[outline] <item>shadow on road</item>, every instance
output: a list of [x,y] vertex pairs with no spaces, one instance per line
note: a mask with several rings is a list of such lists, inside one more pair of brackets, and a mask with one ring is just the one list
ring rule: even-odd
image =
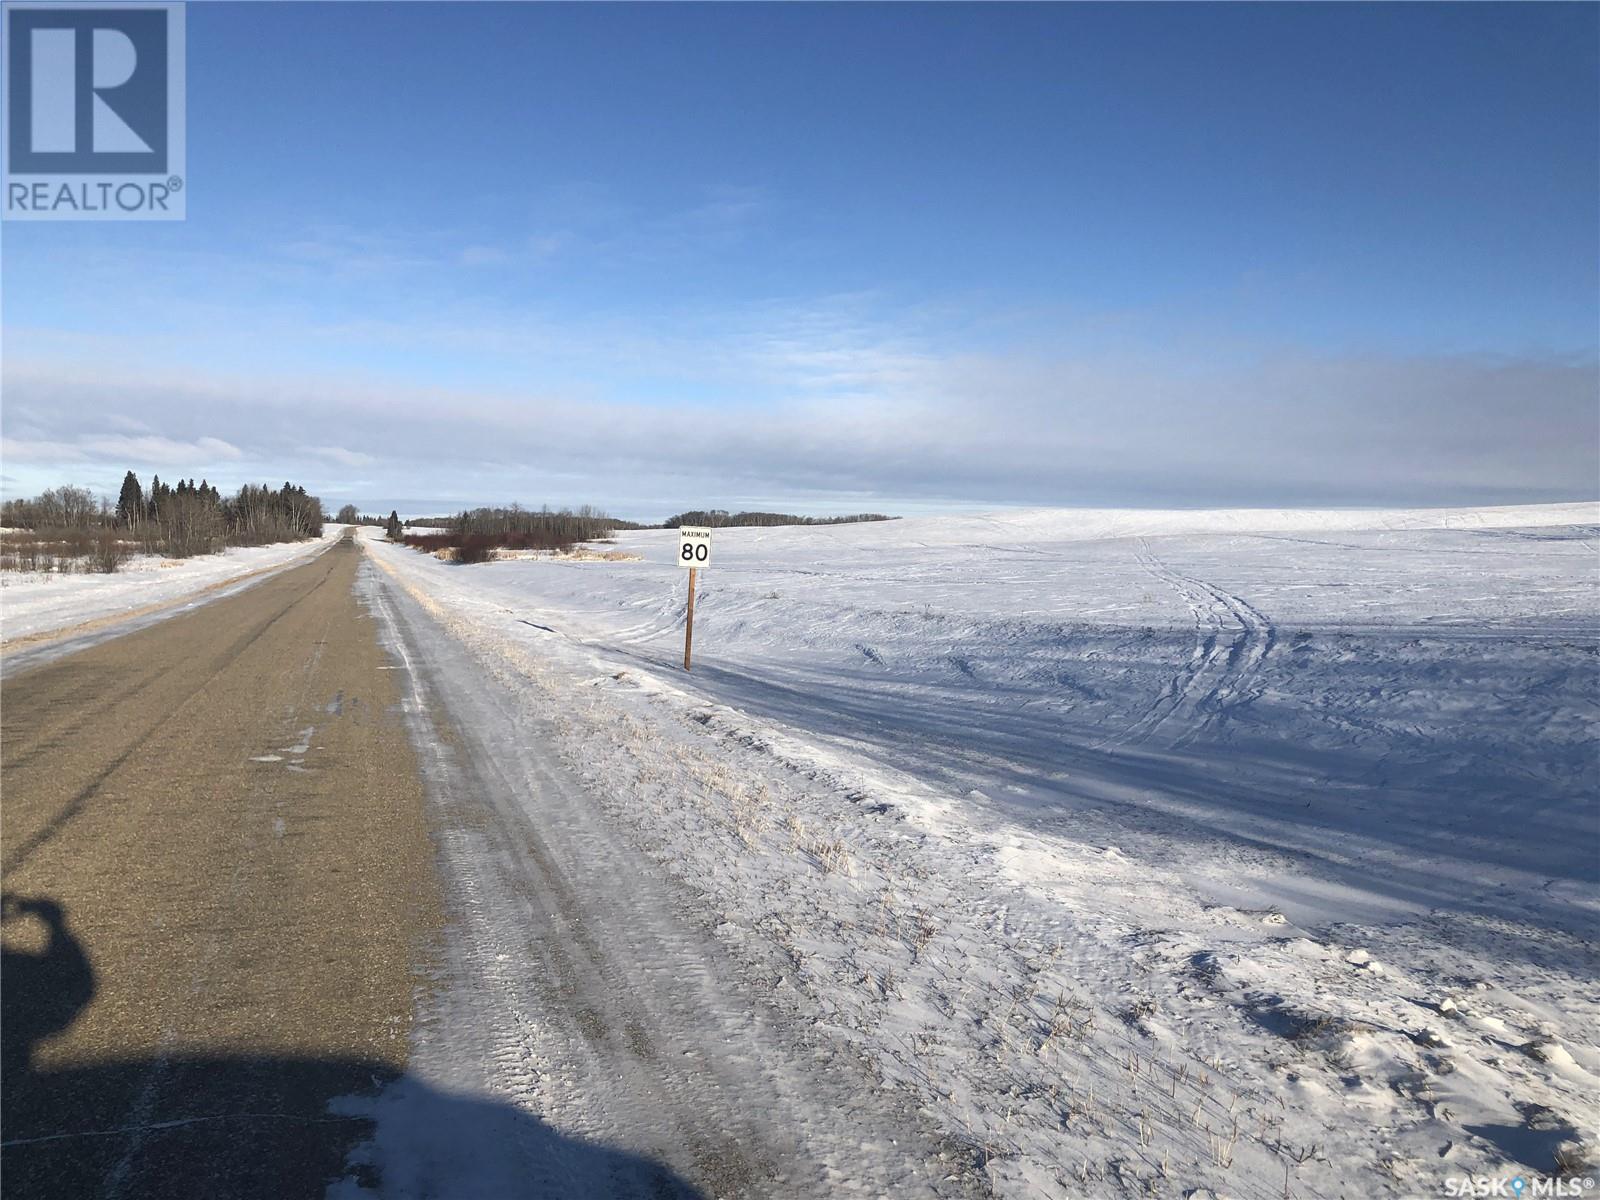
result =
[[701,1194],[666,1168],[645,1158],[566,1137],[531,1115],[496,1100],[447,1094],[380,1063],[358,1060],[185,1054],[180,1046],[159,1057],[103,1061],[45,1070],[36,1061],[40,1044],[70,1028],[94,1000],[98,984],[89,954],[70,927],[64,907],[49,899],[5,896],[3,906],[5,945],[0,966],[0,1038],[4,1048],[0,1081],[0,1171],[7,1199],[91,1197],[293,1200],[300,1197],[592,1197],[633,1196],[692,1198]]

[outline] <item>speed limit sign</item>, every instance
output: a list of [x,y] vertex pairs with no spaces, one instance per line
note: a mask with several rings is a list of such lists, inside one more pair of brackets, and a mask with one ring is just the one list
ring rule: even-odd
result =
[[680,537],[678,560],[680,567],[689,569],[685,632],[684,668],[687,672],[691,668],[696,582],[698,569],[706,567],[709,563],[711,548],[711,529],[704,527],[679,527]]
[[708,566],[711,552],[711,529],[704,527],[679,527],[680,539],[678,559],[678,566],[685,568],[704,568]]

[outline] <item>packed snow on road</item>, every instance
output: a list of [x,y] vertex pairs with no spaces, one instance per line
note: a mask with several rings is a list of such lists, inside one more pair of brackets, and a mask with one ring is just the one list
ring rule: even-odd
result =
[[229,547],[219,553],[172,559],[150,554],[136,554],[112,573],[6,572],[0,575],[0,641],[8,647],[50,638],[90,622],[122,622],[136,614],[147,614],[156,606],[180,604],[191,599],[209,599],[225,587],[301,561],[321,551],[343,534],[345,526],[329,523],[319,539],[249,547]]
[[1019,512],[828,527],[718,530],[696,603],[694,672],[681,670],[686,585],[673,530],[619,534],[617,547],[641,561],[523,560],[459,567],[360,532],[384,580],[419,604],[547,724],[558,752],[614,830],[656,860],[729,959],[770,984],[761,1003],[861,1060],[872,1078],[945,1133],[950,1176],[973,1171],[1000,1195],[1437,1195],[1451,1179],[1593,1170],[1600,1069],[1597,722],[1600,718],[1600,509],[1584,504],[1431,511]]

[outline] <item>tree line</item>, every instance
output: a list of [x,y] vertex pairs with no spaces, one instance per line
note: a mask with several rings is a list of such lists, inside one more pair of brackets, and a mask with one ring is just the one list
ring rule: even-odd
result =
[[617,526],[617,521],[593,506],[584,505],[576,509],[553,510],[547,505],[536,511],[514,504],[506,507],[482,507],[461,512],[452,521],[449,527],[464,534],[499,535],[539,535],[568,544],[609,537]]
[[608,540],[620,523],[592,506],[555,510],[546,506],[536,511],[514,504],[507,507],[483,507],[466,511],[433,523],[441,532],[409,535],[393,511],[386,525],[389,537],[426,553],[452,549],[456,561],[464,563],[491,561],[496,549],[565,551],[584,541]]
[[362,513],[354,503],[347,503],[340,508],[333,519],[337,524],[381,527],[388,530],[396,526],[408,526],[428,523],[424,520],[414,519],[401,522],[396,511],[392,511],[389,518]]
[[661,528],[678,528],[682,526],[729,527],[816,526],[885,521],[897,519],[884,514],[864,513],[825,517],[808,517],[791,514],[755,511],[731,513],[725,510],[691,510],[668,518],[662,523]]
[[174,484],[153,476],[147,490],[132,470],[126,473],[115,505],[79,487],[52,488],[34,498],[9,500],[0,506],[0,524],[40,534],[91,531],[123,532],[145,552],[177,558],[214,552],[228,546],[258,545],[320,537],[324,520],[321,501],[302,487],[286,481],[280,489],[264,485],[245,485],[229,497],[205,480],[180,479]]
[[340,523],[383,527],[391,540],[402,540],[405,530],[419,527],[451,533],[494,535],[505,533],[550,534],[573,543],[605,537],[620,530],[676,529],[682,526],[733,527],[813,526],[894,520],[898,518],[876,512],[821,517],[762,511],[691,510],[672,516],[657,524],[642,523],[609,516],[589,505],[573,510],[551,510],[548,505],[537,511],[517,506],[477,508],[446,516],[401,518],[392,510],[388,518],[362,514],[354,504],[345,504],[336,518]]

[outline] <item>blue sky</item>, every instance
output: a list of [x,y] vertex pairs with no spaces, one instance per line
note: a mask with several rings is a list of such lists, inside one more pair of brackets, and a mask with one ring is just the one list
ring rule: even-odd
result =
[[1600,10],[1592,5],[190,5],[188,16],[189,219],[184,223],[8,224],[4,230],[4,490],[10,495],[69,480],[112,491],[123,471],[305,480],[330,502],[422,512],[472,501],[593,502],[641,518],[704,505],[907,511],[1009,504],[1334,504],[1500,502],[1594,496],[1600,453],[1596,360],[1600,350]]

